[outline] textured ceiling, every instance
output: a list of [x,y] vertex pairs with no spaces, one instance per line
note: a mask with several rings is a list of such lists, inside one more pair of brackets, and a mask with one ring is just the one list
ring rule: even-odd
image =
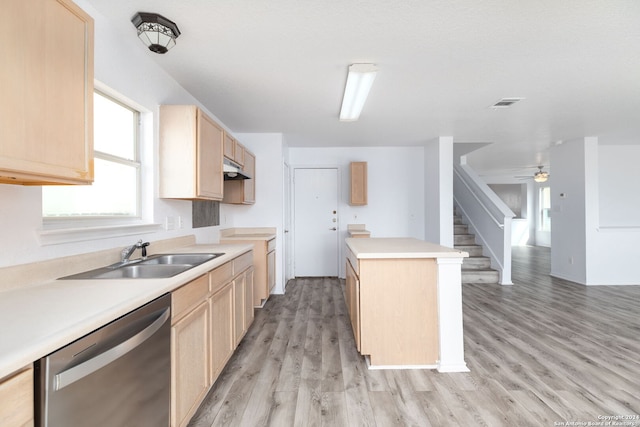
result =
[[[548,148],[559,141],[597,135],[603,143],[638,143],[640,139],[640,6],[639,0],[541,0],[533,1],[493,0],[315,0],[87,0],[112,21],[115,28],[136,37],[130,19],[136,11],[157,12],[176,22],[182,33],[175,48],[164,56],[145,52],[235,132],[282,132],[290,146],[361,146],[418,145],[439,136],[453,136],[455,143],[490,143],[469,155],[469,163],[484,175],[533,173],[537,164],[549,165]],[[337,120],[349,63],[374,62],[380,69],[359,122],[344,123]],[[492,110],[490,106],[503,97],[526,98],[508,109]]]

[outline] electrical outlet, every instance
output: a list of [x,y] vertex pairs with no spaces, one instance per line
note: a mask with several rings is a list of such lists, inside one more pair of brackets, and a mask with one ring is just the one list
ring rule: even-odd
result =
[[165,229],[167,230],[171,230],[175,229],[175,218],[172,216],[167,216],[165,219]]
[[176,228],[179,229],[183,229],[183,221],[181,216],[179,216],[177,217]]

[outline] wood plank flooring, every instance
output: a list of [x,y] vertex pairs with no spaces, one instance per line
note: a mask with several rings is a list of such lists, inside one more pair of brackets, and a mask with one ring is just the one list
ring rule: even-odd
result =
[[[256,319],[243,341],[189,425],[193,427],[230,426],[523,426],[585,425],[601,421],[603,416],[637,416],[640,412],[640,286],[588,287],[549,277],[549,250],[544,248],[514,248],[512,264],[514,286],[480,284],[463,286],[465,357],[471,372],[447,374],[429,370],[404,370],[370,371],[356,350],[342,293],[342,281],[329,278],[295,279],[288,284],[285,295],[271,297],[263,309],[256,311]],[[617,421],[640,427],[640,418]]]

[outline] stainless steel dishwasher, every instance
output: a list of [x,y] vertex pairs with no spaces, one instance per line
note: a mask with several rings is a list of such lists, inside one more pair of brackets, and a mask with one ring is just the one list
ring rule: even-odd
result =
[[43,427],[147,427],[169,426],[170,412],[170,383],[171,373],[170,350],[170,293],[161,297],[39,360],[36,364],[36,425]]

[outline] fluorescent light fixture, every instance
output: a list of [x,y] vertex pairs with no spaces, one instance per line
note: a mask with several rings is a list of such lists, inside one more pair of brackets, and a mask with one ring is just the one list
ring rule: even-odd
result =
[[340,121],[356,121],[359,117],[376,75],[377,67],[373,64],[360,63],[350,65],[340,114]]

